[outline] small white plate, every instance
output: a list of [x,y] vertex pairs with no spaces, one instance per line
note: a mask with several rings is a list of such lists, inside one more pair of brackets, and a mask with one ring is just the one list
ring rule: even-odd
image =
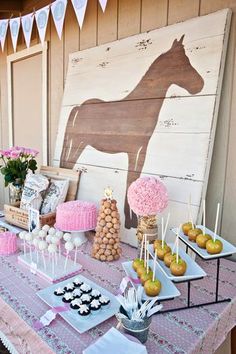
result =
[[80,275],[74,277],[53,285],[44,289],[40,290],[37,294],[43,301],[51,307],[60,306],[66,305],[62,300],[62,296],[58,296],[54,295],[54,291],[59,287],[64,288],[67,283],[72,282],[75,278],[79,278],[84,282],[88,284],[94,289],[98,289],[102,294],[110,299],[110,303],[107,307],[105,306],[96,314],[90,314],[87,319],[82,317],[78,314],[78,310],[69,309],[68,311],[60,313],[58,314],[66,321],[76,330],[80,333],[83,333],[92,328],[103,322],[118,312],[120,305],[115,296],[111,293],[85,277]]
[[[174,298],[180,295],[179,291],[176,287],[166,276],[161,270],[159,267],[156,267],[155,276],[161,283],[161,290],[158,296],[156,297],[158,301],[170,299]],[[135,280],[139,280],[136,273],[132,267],[132,261],[128,261],[130,262],[123,262],[122,265],[126,273],[134,287],[137,288],[139,284],[135,284]],[[154,298],[152,297],[147,296],[144,291],[143,296],[143,300],[152,299]],[[154,263],[153,259],[149,261],[149,265],[153,270]]]
[[[229,256],[235,253],[236,253],[236,247],[218,235],[216,235],[216,239],[220,240],[222,242],[223,246],[223,250],[218,254],[209,254],[206,249],[201,248],[194,242],[189,241],[188,236],[184,235],[183,231],[181,229],[179,235],[179,236],[182,241],[186,244],[201,257],[207,260],[223,257]],[[212,236],[213,238],[214,234],[215,233],[207,228],[206,229],[206,233]],[[196,228],[199,228],[203,230],[203,226],[201,225],[196,225]],[[172,231],[176,234],[178,229],[173,227]]]
[[[189,280],[199,279],[206,276],[206,274],[202,268],[181,248],[179,248],[179,254],[182,259],[187,263],[187,269],[184,275],[182,276],[175,276],[171,274],[170,268],[165,265],[164,261],[157,259],[157,264],[168,278],[173,281],[176,282],[181,282]],[[155,253],[154,255],[153,245],[149,245],[149,249],[148,247],[149,252],[153,258],[154,260]],[[172,250],[174,246],[174,243],[170,243],[169,246],[170,246]]]

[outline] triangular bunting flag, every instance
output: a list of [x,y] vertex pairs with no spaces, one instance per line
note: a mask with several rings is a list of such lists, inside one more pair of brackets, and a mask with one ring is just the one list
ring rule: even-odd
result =
[[99,0],[99,2],[103,12],[105,12],[106,6],[107,4],[107,0]]
[[20,25],[20,17],[15,18],[11,19],[10,20],[10,29],[12,41],[14,52],[16,52],[17,42],[19,33]]
[[72,2],[73,7],[76,14],[76,15],[80,28],[82,28],[83,23],[86,10],[88,0],[71,0]]
[[23,32],[27,48],[31,47],[30,46],[30,43],[32,31],[34,17],[33,12],[22,17],[21,18]]
[[55,25],[59,37],[61,40],[64,21],[66,10],[67,4],[67,0],[56,0],[56,1],[52,3],[51,8],[52,15]]
[[49,13],[50,7],[49,5],[46,6],[40,9],[35,12],[35,17],[38,30],[40,39],[43,46],[45,37],[47,26]]
[[2,51],[4,50],[4,46],[7,32],[8,24],[9,20],[0,20],[0,39],[2,50]]

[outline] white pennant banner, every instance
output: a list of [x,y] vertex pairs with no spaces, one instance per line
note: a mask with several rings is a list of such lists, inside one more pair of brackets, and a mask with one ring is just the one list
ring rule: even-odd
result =
[[89,0],[71,0],[72,2],[73,7],[76,14],[76,15],[80,28],[82,28],[83,23],[86,10],[87,6],[87,1]]
[[52,15],[55,25],[59,37],[61,40],[63,27],[64,22],[67,4],[67,0],[56,0],[56,1],[52,3],[51,8]]
[[47,26],[48,21],[50,6],[48,5],[35,12],[35,17],[38,30],[40,39],[43,46],[45,37]]
[[20,17],[15,18],[11,19],[10,20],[10,29],[12,41],[14,52],[16,52],[17,42],[19,33],[20,25]]
[[0,20],[0,39],[2,50],[2,51],[4,50],[4,46],[7,32],[8,24],[9,20]]
[[34,17],[33,12],[22,17],[21,18],[22,27],[25,40],[27,48],[31,47],[30,46],[31,37],[33,24]]
[[106,7],[107,3],[107,0],[99,0],[99,2],[101,6],[103,12],[105,12]]

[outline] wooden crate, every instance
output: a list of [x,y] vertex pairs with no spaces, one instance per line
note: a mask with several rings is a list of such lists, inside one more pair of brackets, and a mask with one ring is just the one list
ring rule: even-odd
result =
[[[81,171],[78,171],[61,168],[48,166],[41,166],[40,171],[42,174],[49,178],[60,179],[69,179],[69,186],[67,194],[66,201],[75,200],[77,194],[79,182]],[[17,226],[24,229],[28,229],[28,211],[19,208],[20,204],[19,202],[18,205],[11,205],[5,204],[4,206],[5,216],[5,220],[9,223]],[[56,212],[50,213],[39,216],[40,222],[41,227],[46,224],[53,226],[55,222],[56,218]]]

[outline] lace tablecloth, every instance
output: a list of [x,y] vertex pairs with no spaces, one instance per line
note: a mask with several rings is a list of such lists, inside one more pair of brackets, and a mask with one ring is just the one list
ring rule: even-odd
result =
[[[37,319],[48,310],[48,306],[41,301],[36,295],[37,291],[50,285],[50,284],[29,272],[21,265],[17,264],[17,255],[7,257],[0,257],[0,329],[14,345],[20,354],[29,353],[45,354],[54,352],[60,354],[80,354],[84,349],[101,336],[112,326],[116,326],[117,322],[114,317],[83,334],[79,334],[59,316],[50,325],[36,332],[32,328],[32,322]],[[221,263],[219,289],[219,298],[229,297],[233,300],[229,303],[225,303],[154,316],[150,329],[149,336],[146,346],[149,354],[173,353],[177,354],[192,353],[204,353],[208,354],[214,352],[224,340],[229,332],[236,324],[236,263],[223,259]],[[108,263],[102,263],[90,257],[91,244],[89,242],[80,248],[78,258],[84,269],[83,275],[91,279],[112,292],[116,293],[120,282],[124,274],[121,263],[127,260],[134,259],[137,250],[127,245],[122,245],[123,255],[119,261]],[[206,262],[198,261],[208,275],[206,278],[193,282],[191,286],[192,292],[192,299],[193,303],[211,301],[214,297],[216,270],[216,260]],[[181,293],[180,297],[172,301],[165,302],[165,307],[182,306],[186,304],[187,284],[183,283],[177,286]]]

